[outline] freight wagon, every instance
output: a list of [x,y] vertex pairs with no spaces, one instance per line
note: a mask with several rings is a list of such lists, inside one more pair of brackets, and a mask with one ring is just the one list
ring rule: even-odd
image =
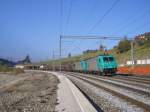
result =
[[[106,54],[108,55],[99,55],[95,57],[84,60],[83,60],[76,62],[65,62],[61,63],[61,70],[64,71],[79,72],[88,73],[97,74],[110,75],[116,73],[117,69],[117,64],[115,59],[112,55]],[[60,65],[55,65],[54,67],[55,69],[53,70],[59,71],[60,69]]]

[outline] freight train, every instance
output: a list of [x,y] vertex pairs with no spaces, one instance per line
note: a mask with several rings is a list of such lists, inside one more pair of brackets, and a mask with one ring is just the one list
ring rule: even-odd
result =
[[110,75],[116,73],[117,69],[117,64],[116,59],[111,55],[107,54],[105,55],[99,55],[93,58],[88,59],[77,62],[62,63],[62,71],[68,71],[77,72],[90,73],[104,75]]

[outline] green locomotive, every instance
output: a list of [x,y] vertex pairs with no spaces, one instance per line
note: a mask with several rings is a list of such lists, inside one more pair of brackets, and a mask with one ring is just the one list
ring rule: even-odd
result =
[[106,75],[110,75],[111,74],[116,73],[117,69],[117,63],[115,59],[112,55],[108,55],[108,54],[106,55],[100,55],[96,57],[85,60],[79,61],[81,62],[76,62],[75,65],[74,70],[80,72],[90,73],[94,73],[96,74],[98,73]]

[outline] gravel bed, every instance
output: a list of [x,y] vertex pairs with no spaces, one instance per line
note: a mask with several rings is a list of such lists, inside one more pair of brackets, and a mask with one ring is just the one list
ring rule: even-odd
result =
[[56,76],[52,75],[53,74],[39,73],[32,73],[32,75],[27,79],[14,85],[12,85],[4,91],[2,92],[0,92],[0,112],[54,112],[55,110],[55,106],[57,103],[57,95],[56,93],[57,89],[57,85],[59,82]]
[[148,80],[144,80],[141,78],[135,78],[124,76],[115,76],[115,78],[119,79],[132,81],[137,82],[143,83],[150,84],[150,82]]
[[[124,84],[133,85],[138,87],[143,88],[150,90],[150,84],[143,83],[139,82],[130,81],[128,78],[128,80],[126,79],[122,80],[124,79],[118,79],[118,78],[114,76],[115,77],[106,77],[102,76],[104,77],[100,76],[95,76],[97,75],[93,76],[93,77],[105,79],[114,81],[123,83]],[[86,74],[82,74],[80,75],[84,75]],[[122,75],[122,77],[123,77],[123,76]]]
[[[105,86],[103,87],[108,88],[112,90],[122,94],[136,100],[144,103],[148,105],[150,105],[150,97],[146,95],[144,95],[141,93],[136,92],[131,90],[125,89],[121,87],[115,86],[108,83],[104,83],[99,81],[91,80],[90,81],[94,83],[99,84],[102,86]],[[84,79],[88,80],[90,80],[84,77],[81,77]]]
[[[126,84],[122,82],[119,82],[108,79],[98,77],[86,76],[84,77],[89,77],[100,80],[100,81],[104,81],[110,83],[110,84],[114,84],[123,86],[135,89],[147,92],[150,94],[150,88],[145,88],[133,85]],[[83,76],[85,75],[80,75]]]
[[[91,75],[93,74],[89,75],[81,73],[76,73],[74,74],[85,76],[92,77],[93,78],[97,78],[104,81],[109,81],[107,82],[111,81],[109,82],[116,84],[121,84],[119,85],[130,87],[135,89],[139,89],[143,91],[149,92],[150,94],[150,84],[143,83],[134,81],[131,81],[128,79],[129,80],[125,79],[120,79],[116,78],[119,76],[109,77],[107,77],[95,75]],[[122,76],[121,78],[125,77],[126,76]],[[67,74],[69,75],[68,72]]]
[[121,82],[127,84],[134,85],[138,87],[144,88],[150,90],[150,85],[149,84],[139,83],[141,82],[136,82],[125,80],[119,79],[115,79],[115,76],[114,78],[110,78],[109,80],[113,80],[119,82]]
[[20,74],[16,75],[12,74],[8,74],[0,73],[0,86],[5,85],[3,84],[8,84],[10,82],[18,79],[26,76],[28,74]]
[[[145,80],[150,81],[150,76],[125,76],[125,77],[134,79]],[[119,76],[117,77],[121,77],[123,76]]]
[[143,112],[145,111],[141,108],[140,108],[135,105],[133,105],[129,102],[127,102],[124,100],[112,95],[112,94],[105,91],[99,88],[94,87],[94,86],[87,83],[77,78],[70,76],[68,76],[73,82],[74,83],[83,91],[100,107],[104,112]]

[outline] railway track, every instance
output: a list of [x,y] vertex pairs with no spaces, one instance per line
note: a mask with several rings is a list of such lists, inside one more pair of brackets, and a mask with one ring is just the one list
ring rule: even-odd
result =
[[119,83],[114,81],[112,81],[109,79],[103,78],[92,76],[83,75],[75,73],[76,74],[72,73],[65,73],[68,75],[72,77],[75,77],[92,85],[98,88],[100,88],[120,98],[126,100],[126,101],[138,106],[139,107],[143,108],[146,111],[150,110],[150,91],[147,89],[138,88],[138,87],[132,85]]
[[[131,77],[125,76],[120,77],[122,76],[116,76],[110,77],[106,76],[92,75],[93,74],[89,75],[93,77],[100,78],[109,80],[113,80],[114,81],[123,83],[131,85],[138,86],[143,88],[150,89],[150,81],[147,81],[146,79],[146,81],[142,79],[140,80],[138,76],[138,79],[134,79],[133,80],[131,75]],[[83,75],[83,73],[80,73],[68,72],[71,73],[79,75],[81,75],[79,74]],[[86,75],[84,74],[84,76],[88,76]],[[134,76],[132,77],[134,78]]]
[[97,78],[101,78],[114,81],[126,84],[136,86],[143,88],[149,89],[150,91],[150,84],[145,83],[140,81],[138,82],[139,81],[134,81],[129,79],[125,79],[116,77],[109,77],[105,76],[107,77],[103,76],[93,75],[92,76]]
[[119,79],[131,81],[138,82],[139,83],[150,84],[150,79],[146,79],[141,77],[140,79],[140,77],[128,76],[117,76],[114,78]]
[[[83,76],[84,77],[99,81],[105,83],[116,86],[119,86],[117,87],[128,89],[134,92],[136,92],[146,95],[150,97],[150,90],[149,89],[145,89],[144,87],[144,89],[139,87],[125,84],[118,82],[117,82],[110,80],[102,78],[100,78],[89,76]],[[79,75],[81,76],[83,75]]]
[[[139,76],[127,75],[129,76],[125,76],[129,78],[136,79],[145,80],[150,81],[150,77],[148,76]],[[117,75],[121,77],[123,76],[121,75]]]
[[145,83],[145,81],[142,81],[138,79],[139,80],[134,79],[133,81],[130,77],[129,79],[127,78],[125,77],[127,76],[121,77],[116,76],[112,77],[109,77],[105,76],[107,77],[104,76],[92,75],[92,77],[100,78],[113,81],[122,83],[135,86],[142,88],[144,88],[150,90],[150,83],[149,85],[150,82],[146,83],[148,82]]
[[144,88],[149,88],[150,90],[150,85],[145,83],[132,81],[128,80],[125,80],[113,77],[112,78],[106,77],[103,78],[108,79],[115,81],[120,82],[131,85],[138,86]]

